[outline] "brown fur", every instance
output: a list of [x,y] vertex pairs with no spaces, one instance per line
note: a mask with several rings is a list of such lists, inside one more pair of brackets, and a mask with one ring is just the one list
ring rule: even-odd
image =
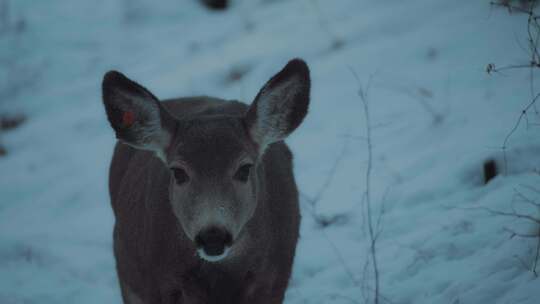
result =
[[[116,220],[114,231],[114,250],[124,303],[203,304],[282,303],[290,275],[297,241],[300,220],[297,190],[292,170],[292,154],[284,143],[280,140],[268,147],[257,170],[257,205],[254,215],[243,228],[242,240],[237,246],[238,253],[218,263],[205,262],[198,257],[193,242],[186,236],[173,212],[169,197],[170,170],[152,152],[136,149],[120,142],[116,146],[110,169],[109,182],[111,201]],[[206,97],[195,97],[165,101],[161,104],[174,116],[212,123],[222,120],[235,122],[245,115],[248,106],[238,102]]]

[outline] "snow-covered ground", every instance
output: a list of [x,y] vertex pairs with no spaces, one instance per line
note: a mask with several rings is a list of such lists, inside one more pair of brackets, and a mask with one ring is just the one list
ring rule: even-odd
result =
[[[9,153],[0,159],[0,304],[39,303],[120,303],[111,246],[112,216],[107,193],[107,169],[115,141],[99,98],[102,73],[115,68],[148,87],[160,98],[203,94],[251,101],[263,83],[293,57],[303,57],[310,65],[313,81],[311,110],[303,126],[287,141],[295,153],[296,178],[303,195],[303,220],[295,265],[285,303],[362,303],[374,293],[371,269],[366,267],[368,242],[363,201],[367,164],[366,125],[358,89],[369,84],[373,153],[371,189],[374,218],[384,209],[377,247],[382,303],[419,304],[540,303],[540,280],[530,271],[536,250],[536,239],[511,237],[507,229],[534,234],[532,222],[492,214],[476,207],[511,212],[511,208],[538,217],[538,210],[523,202],[518,193],[540,203],[540,135],[537,115],[529,115],[529,129],[523,123],[509,141],[507,152],[508,173],[483,186],[482,163],[491,158],[504,168],[501,144],[531,97],[529,70],[515,70],[489,76],[484,69],[489,62],[501,65],[526,62],[526,15],[510,15],[503,9],[490,10],[489,1],[446,1],[272,0],[239,1],[226,13],[210,13],[191,0],[144,1],[140,0],[50,1],[12,0],[11,15],[25,18],[24,30],[0,33],[0,56],[3,62],[12,62],[10,70],[3,68],[1,77],[32,78],[27,88],[0,101],[0,112],[25,112],[29,120],[18,129],[2,134],[0,140]],[[309,200],[316,197],[315,212],[321,217],[339,217],[338,221],[324,229],[315,224]]]

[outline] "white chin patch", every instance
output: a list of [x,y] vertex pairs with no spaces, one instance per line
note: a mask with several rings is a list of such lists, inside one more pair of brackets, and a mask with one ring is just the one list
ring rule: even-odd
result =
[[230,250],[230,248],[228,247],[226,247],[221,255],[211,256],[206,254],[204,250],[201,248],[197,250],[199,257],[206,261],[211,262],[217,262],[223,260],[228,254]]

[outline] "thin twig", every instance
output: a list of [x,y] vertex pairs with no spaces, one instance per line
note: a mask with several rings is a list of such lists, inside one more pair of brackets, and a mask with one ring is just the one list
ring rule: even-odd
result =
[[385,191],[382,197],[381,202],[381,207],[377,221],[376,228],[376,232],[375,239],[377,240],[382,233],[383,232],[382,223],[382,219],[384,215],[386,212],[386,200],[391,188],[392,187],[388,186]]
[[[318,225],[324,228],[328,225],[326,224],[327,220],[325,219],[316,212],[316,206],[323,196],[326,191],[330,186],[338,169],[340,164],[344,157],[346,152],[349,139],[347,139],[340,152],[338,156],[335,160],[326,179],[313,198],[310,197],[304,193],[300,192],[300,196],[304,199],[303,200],[309,203],[309,209],[312,216]],[[359,286],[359,283],[354,276],[354,275],[344,258],[340,251],[328,235],[325,229],[321,229],[322,235],[331,247],[352,284],[355,286]]]
[[335,159],[322,185],[317,192],[312,198],[306,194],[301,192],[300,194],[304,199],[310,206],[309,210],[314,219],[319,226],[324,227],[328,226],[332,221],[332,220],[327,219],[317,213],[317,205],[320,201],[325,193],[328,189],[332,183],[334,179],[338,169],[345,156],[349,144],[350,138],[346,138],[341,150],[338,155]]
[[520,257],[516,255],[512,256],[517,260],[518,260],[518,261],[524,269],[528,271],[529,269],[529,265],[527,265],[526,261],[525,261]]
[[[538,276],[537,269],[539,257],[540,257],[540,237],[538,237],[536,251],[536,253],[533,266],[533,273],[534,273],[537,278]],[[540,230],[539,233],[540,235]]]
[[351,269],[347,264],[344,258],[341,253],[337,247],[332,241],[327,234],[325,230],[322,230],[322,233],[325,238],[331,246],[331,247],[338,258],[341,264],[349,277],[349,278],[354,285],[357,286],[359,285],[351,270]]
[[341,150],[338,155],[335,159],[325,181],[323,183],[319,190],[313,198],[313,202],[317,202],[321,199],[323,195],[327,190],[333,181],[335,177],[337,170],[339,167],[344,158],[348,148],[349,138],[346,138]]
[[512,229],[505,227],[502,229],[510,234],[510,238],[518,237],[525,238],[539,238],[540,236],[540,234],[538,233],[521,233],[517,232]]
[[530,64],[523,64],[509,65],[498,68],[493,64],[489,64],[486,69],[487,74],[495,73],[499,73],[505,70],[519,69],[528,68],[539,68],[540,66],[537,64],[532,64],[528,63]]
[[520,184],[520,186],[529,190],[530,191],[540,195],[540,190],[537,189],[532,186],[524,184]]
[[507,158],[506,154],[507,144],[510,138],[515,132],[519,126],[522,120],[526,115],[527,111],[534,105],[540,96],[539,92],[521,112],[516,122],[513,127],[510,131],[506,136],[503,142],[502,148],[503,152],[504,163],[505,169],[505,174],[508,174]]
[[365,189],[364,198],[370,243],[370,253],[373,269],[375,289],[374,292],[374,304],[378,304],[379,302],[380,285],[379,278],[379,271],[377,259],[377,248],[376,246],[377,238],[373,221],[371,201],[371,182],[372,160],[373,156],[372,149],[371,125],[368,94],[372,79],[372,77],[370,77],[365,88],[361,87],[361,82],[355,71],[351,67],[351,72],[359,84],[359,89],[357,93],[361,100],[363,106],[366,130],[366,140],[368,156],[367,167],[365,177]]
[[536,207],[540,208],[540,203],[538,203],[531,199],[527,197],[522,193],[516,189],[514,189],[515,195],[515,196],[519,197],[522,201],[531,205],[535,207]]
[[[536,247],[536,251],[535,256],[533,260],[531,270],[536,277],[538,277],[538,273],[537,271],[538,265],[538,261],[540,257],[540,218],[535,217],[528,214],[517,213],[512,205],[512,212],[508,212],[495,210],[486,207],[480,206],[482,207],[471,207],[459,208],[457,209],[472,210],[481,210],[486,211],[494,215],[507,217],[511,217],[519,219],[523,219],[527,221],[535,223],[537,226],[537,232],[533,233],[526,233],[516,232],[515,230],[505,227],[502,229],[510,234],[510,238],[518,237],[523,238],[532,238],[537,240]],[[514,189],[515,195],[521,199],[525,202],[535,207],[539,207],[540,205],[535,201],[527,197],[522,193],[516,189]],[[528,188],[537,193],[535,188],[528,186],[525,187]],[[524,262],[518,258],[522,263]],[[451,208],[457,208],[456,206]]]
[[490,213],[494,215],[504,216],[507,217],[511,217],[528,220],[537,224],[540,224],[540,219],[534,217],[530,215],[517,213],[513,210],[512,212],[507,212],[495,210],[486,207],[480,206],[482,207],[475,207],[465,208],[463,209],[476,210],[482,210]]
[[507,8],[510,13],[515,12],[526,14],[528,16],[527,21],[527,26],[526,30],[529,56],[528,63],[524,64],[510,65],[498,68],[492,63],[488,64],[486,70],[488,74],[500,72],[506,70],[527,68],[530,70],[529,85],[529,89],[531,97],[531,101],[521,112],[517,120],[505,138],[502,146],[504,162],[504,173],[508,175],[508,164],[506,151],[508,147],[508,141],[520,125],[523,119],[526,121],[527,128],[530,126],[527,113],[532,107],[537,115],[539,114],[536,104],[540,93],[535,95],[534,80],[534,70],[540,68],[540,53],[539,49],[540,37],[540,29],[539,16],[534,11],[536,7],[536,0],[530,1],[528,7],[526,8],[519,7],[512,5],[510,1],[501,0],[499,1],[490,1],[491,7],[498,6]]
[[331,28],[328,21],[323,15],[318,3],[318,0],[312,0],[310,1],[315,11],[316,11],[318,20],[320,27],[326,34],[330,39],[331,41],[331,48],[334,49],[338,49],[342,47],[345,43],[344,40],[339,37]]
[[490,5],[495,6],[499,6],[507,8],[509,11],[511,13],[515,11],[520,13],[529,14],[530,12],[531,11],[515,6],[514,6],[506,2],[499,1],[499,2],[492,1],[491,0]]

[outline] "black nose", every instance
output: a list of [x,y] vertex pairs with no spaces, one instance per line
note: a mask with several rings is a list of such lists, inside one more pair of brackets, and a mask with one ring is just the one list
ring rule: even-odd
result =
[[226,246],[230,246],[232,243],[232,235],[226,230],[222,228],[216,227],[212,227],[205,229],[198,234],[195,239],[195,242],[198,248],[202,248],[207,255],[212,256],[217,256],[223,254]]

